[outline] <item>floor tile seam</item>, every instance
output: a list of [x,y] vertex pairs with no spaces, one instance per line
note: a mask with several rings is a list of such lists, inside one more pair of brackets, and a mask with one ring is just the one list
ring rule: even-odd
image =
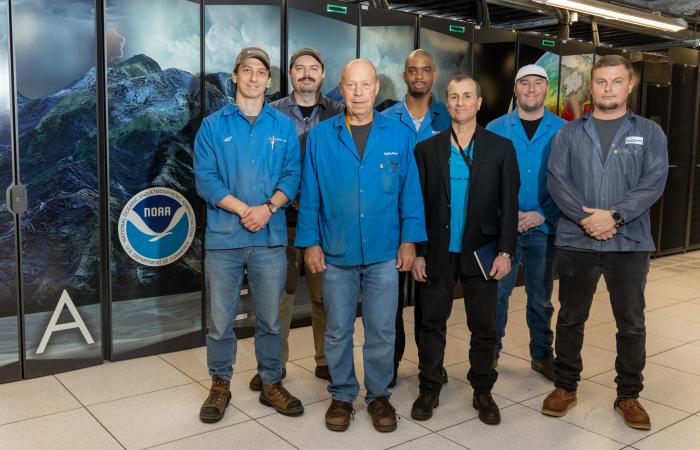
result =
[[166,391],[170,389],[193,385],[197,385],[205,389],[207,389],[200,382],[196,381],[192,381],[186,383],[169,386],[153,390],[140,393],[117,398],[83,405],[88,409],[95,406],[100,406],[106,404],[120,401],[146,395],[153,394],[153,393]]
[[163,357],[162,358],[162,354],[158,354],[160,355],[155,355],[167,364],[169,365],[188,378],[193,380],[196,382],[198,382],[195,378],[191,376],[169,361]]
[[[695,346],[695,339],[694,341],[686,342],[679,341],[675,339],[669,338],[665,338],[676,341],[680,343],[678,346],[672,347],[668,349],[652,355],[647,355],[646,359],[649,360],[650,357],[654,357],[660,355],[669,351],[675,350],[689,345]],[[648,361],[656,364],[660,364],[653,361]]]
[[638,443],[658,434],[662,431],[667,429],[693,416],[694,415],[688,415],[684,417],[653,432],[644,437],[633,442],[628,445],[633,446]]
[[[639,398],[644,400],[653,402],[674,410],[686,414],[692,414],[692,412],[681,409],[677,406],[671,405],[667,403],[661,402],[661,401],[649,398],[644,395],[644,391],[642,391],[639,396]],[[585,380],[595,384],[613,389],[617,389],[612,387],[598,381],[591,379],[587,379]]]
[[[599,432],[587,428],[583,426],[569,421],[564,418],[567,416],[557,417],[551,417],[547,416],[551,419],[560,420],[560,421],[589,432],[619,444],[623,446],[619,448],[624,448],[627,446],[632,445],[620,441],[616,439],[609,436],[604,435]],[[546,415],[542,413],[541,409],[536,409],[525,404],[520,404],[523,406],[533,411],[538,412],[544,416]]]
[[[271,416],[273,415],[271,414],[263,417],[253,419],[254,421],[267,430],[277,436],[285,442],[294,448],[298,450],[302,449],[291,442],[283,437],[283,436],[271,429],[263,423],[260,422],[259,419],[266,418]],[[273,414],[277,414],[276,412]]]
[[195,433],[181,438],[175,439],[168,441],[159,443],[146,447],[142,447],[143,450],[151,449],[160,446],[170,444],[184,440],[194,437],[199,436],[234,427],[234,426],[254,421],[251,417],[250,419],[234,424],[228,425],[223,427],[211,429],[199,433]]
[[469,450],[468,448],[463,445],[452,440],[433,431],[433,432],[430,433],[426,435],[416,437],[407,441],[399,443],[390,447],[387,447],[383,450],[390,450],[395,449],[399,447],[408,443],[416,441],[420,439],[422,439],[428,436],[435,435],[447,440],[467,450]]
[[39,415],[25,418],[21,419],[14,420],[0,424],[0,431],[4,427],[32,420],[37,419],[48,417],[55,415],[78,410],[83,409],[87,409],[82,405],[81,405],[67,409]]
[[75,399],[90,416],[112,437],[116,443],[124,449],[126,449],[126,447],[112,432],[105,424],[100,421],[86,405],[82,403],[78,397],[71,391],[68,388],[58,377],[55,377],[59,384],[71,394]]

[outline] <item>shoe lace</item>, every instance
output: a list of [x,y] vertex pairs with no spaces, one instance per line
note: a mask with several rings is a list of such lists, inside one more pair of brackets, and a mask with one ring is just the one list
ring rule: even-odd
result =
[[228,396],[228,383],[224,380],[214,380],[207,400],[208,403],[218,403],[225,402]]
[[636,410],[636,412],[645,412],[643,408],[637,399],[627,399],[623,400],[621,400],[618,404],[625,409],[632,410]]
[[371,409],[373,410],[380,407],[384,407],[388,408],[394,413],[395,413],[395,409],[391,404],[387,398],[381,397],[373,401],[370,406],[372,407]]
[[279,396],[283,399],[285,403],[288,403],[294,400],[296,400],[296,398],[292,396],[280,382],[273,384],[271,388],[274,394]]

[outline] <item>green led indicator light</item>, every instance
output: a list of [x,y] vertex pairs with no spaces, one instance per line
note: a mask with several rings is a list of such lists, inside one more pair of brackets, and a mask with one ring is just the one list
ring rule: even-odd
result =
[[462,33],[462,34],[466,32],[466,27],[464,26],[453,25],[449,25],[449,31],[455,33]]
[[555,47],[555,41],[546,39],[541,41],[542,46],[547,47]]
[[346,6],[327,4],[326,6],[326,10],[328,13],[347,14],[347,6]]

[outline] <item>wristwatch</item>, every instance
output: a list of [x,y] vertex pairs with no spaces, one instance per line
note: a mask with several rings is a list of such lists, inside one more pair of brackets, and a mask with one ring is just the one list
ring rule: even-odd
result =
[[505,252],[500,252],[499,251],[498,256],[501,256],[508,260],[510,262],[514,261],[513,260],[513,256],[509,253]]
[[611,214],[617,226],[620,226],[624,224],[624,220],[622,216],[618,211],[614,209],[610,209],[609,211]]
[[278,211],[279,207],[270,200],[268,200],[265,203],[272,215],[273,214]]

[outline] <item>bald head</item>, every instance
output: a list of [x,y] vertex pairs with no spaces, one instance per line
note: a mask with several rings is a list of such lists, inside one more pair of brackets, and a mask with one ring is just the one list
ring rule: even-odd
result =
[[371,114],[376,96],[379,90],[379,83],[376,70],[373,64],[367,60],[363,59],[357,59],[349,62],[345,65],[341,73],[340,82],[340,92],[345,101],[346,109],[346,113],[352,116],[362,116]]
[[405,70],[412,66],[411,64],[414,60],[419,58],[429,63],[430,67],[435,68],[434,59],[431,53],[423,49],[416,49],[408,54],[405,61]]
[[375,66],[367,59],[354,59],[345,64],[341,72],[340,77],[340,81],[341,85],[346,78],[346,74],[350,71],[365,70],[369,70],[372,72],[375,82],[378,78]]

